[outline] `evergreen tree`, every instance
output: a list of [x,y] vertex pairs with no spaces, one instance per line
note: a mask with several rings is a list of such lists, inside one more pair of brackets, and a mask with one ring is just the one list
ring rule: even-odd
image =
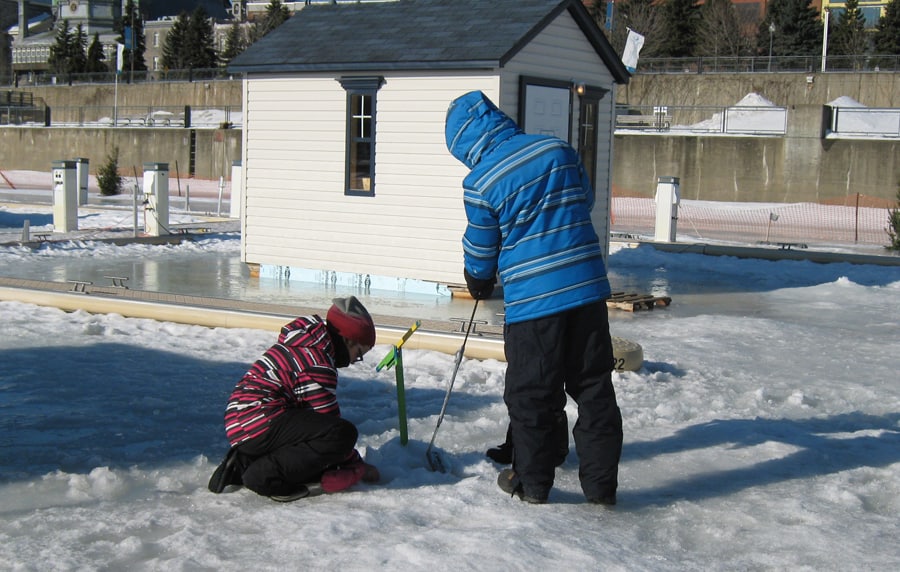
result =
[[100,42],[98,33],[95,33],[92,41],[87,51],[86,58],[87,58],[85,71],[89,73],[96,73],[108,71],[106,64],[104,63],[105,57],[102,43]]
[[891,245],[886,248],[895,251],[900,251],[900,184],[898,184],[898,188],[896,196],[897,200],[895,207],[888,210],[888,225],[885,229],[889,236]]
[[244,50],[247,46],[243,30],[239,21],[234,21],[231,26],[226,37],[224,49],[220,55],[220,58],[223,64],[227,64]]
[[699,7],[694,0],[666,0],[662,7],[662,23],[665,33],[660,41],[659,52],[662,57],[689,57],[695,55],[696,34],[700,17]]
[[198,6],[189,17],[183,47],[186,54],[186,61],[188,69],[207,69],[217,67],[218,59],[215,48],[215,38],[213,26],[208,14],[202,6]]
[[256,28],[256,33],[254,39],[258,39],[266,35],[290,18],[291,14],[290,10],[279,0],[273,0],[267,5],[265,15],[261,23]]
[[119,148],[115,146],[107,158],[106,163],[100,167],[97,174],[98,186],[102,196],[108,196],[120,194],[123,184],[123,179],[118,173],[118,164]]
[[855,56],[863,54],[867,51],[868,38],[865,29],[865,19],[859,7],[858,0],[846,0],[844,9],[837,19],[830,18],[828,49],[828,55],[849,56]]
[[[769,54],[770,38],[773,56],[805,56],[820,55],[823,38],[823,29],[816,10],[811,5],[811,0],[771,0],[767,6],[765,19],[760,23],[757,38],[757,52],[762,55]],[[770,32],[770,24],[774,24],[774,31]]]
[[68,74],[72,55],[73,37],[70,31],[68,20],[64,20],[57,27],[54,43],[50,47],[50,52],[48,62],[51,70],[57,74]]
[[186,61],[186,54],[184,50],[185,40],[187,34],[189,15],[185,12],[181,12],[176,18],[166,35],[163,46],[161,62],[165,70],[178,70],[187,68]]
[[75,34],[72,38],[71,55],[71,60],[69,70],[72,73],[84,73],[87,68],[87,57],[86,53],[87,47],[87,38],[84,31],[83,25],[80,21],[76,28]]
[[700,19],[697,29],[695,55],[710,56],[728,56],[735,57],[749,54],[751,43],[744,33],[742,24],[731,0],[707,0],[700,9]]
[[900,55],[900,0],[892,0],[887,4],[884,15],[880,19],[876,28],[874,39],[874,43],[875,51],[880,54],[895,55]]
[[166,36],[163,48],[162,64],[167,70],[187,70],[213,68],[217,66],[218,60],[215,48],[214,28],[204,8],[198,6],[190,16],[186,11],[179,14]]
[[[123,11],[121,20],[117,20],[114,28],[118,35],[115,41],[126,46],[123,55],[123,71],[147,71],[145,60],[146,42],[142,18],[138,8],[134,5],[134,0],[127,0]],[[130,43],[126,40],[126,34],[130,37]]]

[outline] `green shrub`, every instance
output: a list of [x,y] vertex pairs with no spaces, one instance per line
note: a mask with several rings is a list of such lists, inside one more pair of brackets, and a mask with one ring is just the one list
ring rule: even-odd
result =
[[889,236],[891,244],[887,248],[894,251],[900,251],[900,183],[898,183],[897,198],[897,203],[895,207],[888,210],[888,227],[885,229]]
[[107,159],[106,163],[99,169],[97,177],[101,195],[106,196],[117,195],[122,191],[123,179],[118,173],[118,159],[119,151],[118,147],[114,147]]

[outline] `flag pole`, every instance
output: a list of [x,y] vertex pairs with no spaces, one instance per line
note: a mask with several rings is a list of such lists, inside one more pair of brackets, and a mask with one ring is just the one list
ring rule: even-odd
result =
[[116,47],[117,59],[115,81],[114,119],[114,127],[117,127],[118,123],[117,103],[118,99],[118,80],[123,68],[124,50],[124,45],[116,42]]

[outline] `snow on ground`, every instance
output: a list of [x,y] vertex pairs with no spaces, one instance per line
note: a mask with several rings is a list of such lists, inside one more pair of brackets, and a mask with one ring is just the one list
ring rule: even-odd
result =
[[[345,415],[360,427],[359,451],[382,471],[383,482],[283,505],[238,488],[217,496],[206,491],[206,481],[226,450],[222,418],[224,403],[235,381],[274,339],[273,332],[192,326],[0,302],[0,562],[10,570],[287,570],[896,570],[900,564],[900,386],[896,383],[900,362],[900,267],[748,260],[615,246],[609,260],[613,283],[673,297],[673,306],[648,312],[611,312],[612,333],[641,343],[645,359],[642,370],[614,375],[626,432],[618,504],[612,511],[585,504],[579,489],[574,449],[560,470],[548,505],[530,506],[504,495],[494,484],[499,467],[484,457],[483,450],[502,441],[507,421],[502,398],[504,362],[464,359],[436,443],[452,467],[447,474],[428,472],[424,452],[433,431],[452,368],[452,355],[419,350],[403,352],[411,443],[400,446],[393,370],[374,371],[389,346],[377,346],[362,362],[344,370],[338,395]],[[115,247],[88,242],[48,245],[38,250],[0,247],[0,263],[6,267],[41,264],[41,257],[136,255],[189,260],[206,249],[237,252],[237,240],[215,237],[181,245]]]

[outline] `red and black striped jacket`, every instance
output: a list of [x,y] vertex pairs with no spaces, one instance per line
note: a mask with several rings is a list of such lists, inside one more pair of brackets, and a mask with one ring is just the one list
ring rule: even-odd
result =
[[324,414],[341,415],[336,397],[337,373],[335,362],[335,349],[324,320],[316,315],[307,317],[300,317],[283,327],[277,343],[267,350],[235,386],[225,410],[225,427],[227,437],[232,446],[265,433],[273,420],[290,408],[307,407]]

